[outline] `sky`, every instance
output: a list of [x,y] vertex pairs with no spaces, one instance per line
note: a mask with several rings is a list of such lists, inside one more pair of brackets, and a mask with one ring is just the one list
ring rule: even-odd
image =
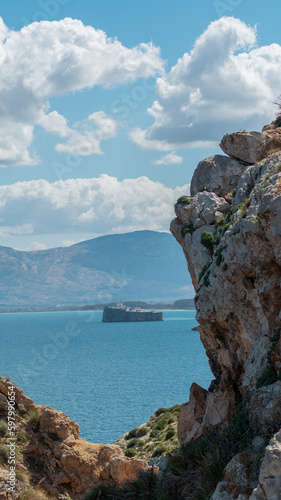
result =
[[274,119],[277,109],[275,102],[280,94],[281,56],[280,3],[275,0],[264,2],[257,0],[142,1],[116,0],[11,0],[0,6],[0,245],[26,250],[38,250],[58,246],[66,246],[105,234],[112,234],[144,229],[168,231],[175,201],[182,194],[188,194],[190,180],[198,162],[207,156],[220,153],[219,142],[225,133],[240,130],[259,130]]

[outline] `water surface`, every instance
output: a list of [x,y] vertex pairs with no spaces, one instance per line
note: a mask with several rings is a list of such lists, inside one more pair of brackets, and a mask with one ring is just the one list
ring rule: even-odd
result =
[[198,332],[192,332],[191,328],[196,324],[194,311],[164,311],[164,322],[124,323],[101,323],[102,312],[71,312],[0,314],[0,374],[12,376],[19,387],[38,404],[43,404],[63,411],[80,426],[80,436],[92,442],[111,442],[127,431],[147,421],[158,407],[166,407],[188,401],[190,384],[195,381],[206,389],[212,378],[205,352],[200,340]]

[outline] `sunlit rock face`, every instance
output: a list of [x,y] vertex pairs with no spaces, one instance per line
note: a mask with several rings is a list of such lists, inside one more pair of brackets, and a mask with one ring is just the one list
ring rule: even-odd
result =
[[[281,131],[270,124],[263,132],[241,132],[224,136],[220,147],[232,158],[216,155],[200,162],[192,178],[190,198],[180,200],[175,206],[176,217],[171,223],[171,231],[183,249],[196,293],[195,303],[201,339],[207,354],[214,379],[207,393],[199,388],[192,388],[190,402],[183,407],[179,417],[179,438],[184,443],[203,433],[207,426],[215,426],[231,421],[236,412],[238,403],[246,400],[257,429],[259,417],[265,425],[275,416],[280,403],[280,395],[281,343],[280,339],[281,325]],[[226,489],[216,490],[216,498],[237,498],[224,496]],[[249,480],[246,499],[253,489],[253,475]],[[243,455],[232,463],[242,463]],[[281,418],[280,410],[276,418]]]

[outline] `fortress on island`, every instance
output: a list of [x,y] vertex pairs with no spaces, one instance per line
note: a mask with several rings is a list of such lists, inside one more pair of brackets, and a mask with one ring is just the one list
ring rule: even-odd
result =
[[152,321],[163,321],[163,312],[158,312],[145,310],[140,308],[136,308],[126,307],[121,299],[120,303],[115,307],[105,307],[103,313],[102,322],[129,322]]

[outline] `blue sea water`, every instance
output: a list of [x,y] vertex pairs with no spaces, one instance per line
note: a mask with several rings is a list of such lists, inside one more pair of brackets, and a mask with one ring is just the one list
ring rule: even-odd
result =
[[38,404],[42,404],[53,407],[64,412],[80,426],[80,436],[91,442],[111,442],[127,431],[147,421],[158,407],[166,407],[185,402],[189,399],[189,388],[193,381],[207,389],[212,377],[205,352],[198,333],[190,330],[196,324],[194,311],[164,311],[164,322],[126,323],[101,323],[102,312],[67,312],[0,314],[0,375],[10,376],[17,385]]

